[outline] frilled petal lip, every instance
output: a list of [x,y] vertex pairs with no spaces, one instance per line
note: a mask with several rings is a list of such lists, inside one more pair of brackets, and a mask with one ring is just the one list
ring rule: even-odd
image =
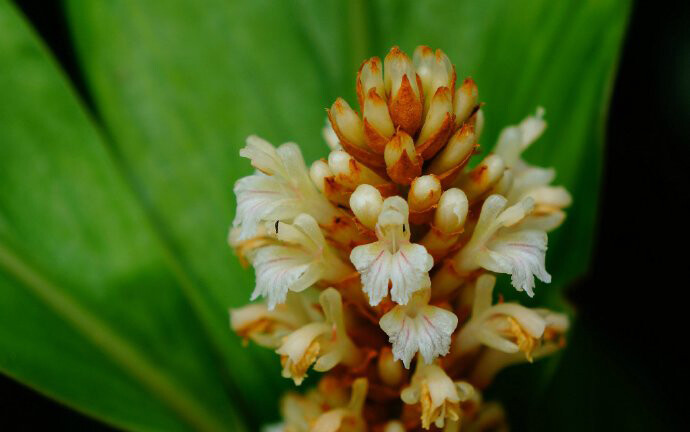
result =
[[391,299],[399,304],[407,304],[411,295],[415,292],[424,289],[429,288],[431,284],[428,272],[433,266],[433,259],[423,246],[411,243],[401,245],[396,253],[391,253],[381,241],[355,247],[349,257],[361,276],[362,284],[372,306],[378,305],[388,293],[389,282],[391,284]]
[[439,307],[427,305],[421,308],[414,317],[408,315],[406,306],[397,306],[382,317],[380,321],[380,326],[389,337],[389,341],[393,344],[393,352],[395,360],[402,360],[405,367],[409,369],[411,360],[418,351],[428,365],[436,358],[447,354],[450,348],[451,336],[458,323],[458,319],[455,314]]
[[277,304],[285,303],[288,291],[298,292],[310,287],[320,279],[322,272],[321,264],[311,256],[298,248],[287,246],[267,246],[258,251],[254,260],[254,265],[256,272],[256,287],[251,296],[252,301],[261,296],[266,297],[269,310],[273,310]]
[[485,249],[480,253],[479,260],[481,264],[485,269],[499,273],[511,274],[512,285],[518,290],[527,292],[530,297],[534,297],[535,277],[546,283],[551,283],[551,275],[545,270],[545,259],[547,236],[545,232],[534,230],[516,230],[511,232],[504,233],[495,240],[489,243]]

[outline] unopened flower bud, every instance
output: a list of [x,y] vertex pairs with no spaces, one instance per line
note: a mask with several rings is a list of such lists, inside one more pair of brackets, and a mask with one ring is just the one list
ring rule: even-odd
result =
[[570,206],[572,202],[572,197],[568,191],[564,187],[560,186],[556,187],[552,186],[540,186],[528,192],[525,196],[529,196],[533,198],[537,206],[558,209],[564,208]]
[[395,132],[394,126],[389,113],[388,107],[384,99],[380,96],[375,88],[370,89],[365,98],[363,108],[363,118],[364,132],[367,143],[373,151],[380,154],[384,152],[385,145]]
[[384,82],[389,101],[389,110],[394,124],[410,135],[414,135],[421,124],[423,112],[422,94],[419,88],[416,74],[413,66],[408,56],[397,47],[393,47],[384,60]]
[[378,189],[368,184],[360,184],[352,194],[349,201],[350,208],[361,223],[368,228],[374,229],[383,204],[383,199],[381,194]]
[[406,132],[400,131],[388,142],[385,148],[384,157],[387,172],[391,179],[397,183],[407,185],[411,183],[413,179],[421,174],[422,163],[416,152],[412,138]]
[[380,185],[386,183],[386,180],[381,177],[369,168],[359,162],[351,156],[346,151],[332,151],[329,155],[328,164],[334,175],[337,182],[354,190],[360,184],[365,184]]
[[424,92],[425,110],[424,108],[425,115],[430,107],[432,97],[440,87],[448,87],[451,91],[451,97],[455,82],[455,71],[453,66],[449,59],[444,52],[437,48],[435,54],[432,49],[426,46],[419,46],[415,51],[413,57],[413,62],[420,79]]
[[434,217],[434,226],[441,231],[448,234],[457,232],[462,229],[467,218],[469,202],[466,195],[461,189],[455,188],[447,189],[441,196]]
[[412,183],[408,195],[408,201],[410,212],[421,212],[429,209],[438,202],[442,191],[441,184],[437,177],[433,175],[426,175],[415,178]]
[[380,97],[385,98],[386,93],[383,80],[381,60],[377,57],[372,57],[363,63],[358,73],[356,87],[358,97],[360,105],[364,110],[365,97],[373,88]]
[[322,137],[326,142],[330,150],[335,150],[341,148],[339,139],[328,119],[327,118],[325,124],[322,130]]
[[443,192],[437,206],[433,216],[433,220],[432,229],[427,232],[420,242],[434,258],[435,262],[439,262],[446,257],[456,243],[462,231],[467,217],[469,204],[466,196],[464,192],[457,188],[452,188]]
[[469,200],[472,201],[484,195],[489,189],[500,181],[506,168],[505,164],[500,156],[493,154],[489,154],[481,163],[468,173],[459,179],[458,185],[466,194]]
[[466,78],[461,86],[456,90],[454,99],[455,115],[455,123],[459,126],[469,118],[478,101],[478,90],[476,84],[472,78]]
[[401,421],[397,420],[392,420],[387,423],[384,427],[383,432],[405,432],[406,430],[403,423]]
[[315,185],[319,191],[323,193],[326,189],[326,178],[333,176],[333,173],[326,161],[321,159],[313,162],[310,168],[310,177],[312,181]]
[[512,189],[515,178],[514,174],[512,169],[506,168],[503,174],[500,179],[491,189],[491,194],[497,194],[502,195],[507,197]]
[[366,148],[362,123],[359,117],[344,99],[338,98],[333,104],[329,113],[329,117],[334,130],[341,142],[347,142],[348,144],[363,148]]
[[399,386],[405,377],[405,370],[401,361],[396,360],[393,355],[391,348],[389,346],[385,346],[381,351],[378,358],[377,367],[380,379],[386,384],[391,387],[395,387]]
[[446,142],[453,129],[453,111],[451,90],[447,87],[439,87],[433,96],[428,112],[416,143],[418,152],[420,153],[423,159],[427,160],[434,156],[442,147]]
[[484,129],[485,121],[485,117],[483,109],[479,109],[476,113],[475,128],[475,132],[477,139],[478,140],[481,136],[482,133]]
[[466,124],[452,136],[444,148],[433,160],[427,171],[433,174],[440,175],[468,161],[477,146],[476,139],[476,135],[474,129],[471,124]]

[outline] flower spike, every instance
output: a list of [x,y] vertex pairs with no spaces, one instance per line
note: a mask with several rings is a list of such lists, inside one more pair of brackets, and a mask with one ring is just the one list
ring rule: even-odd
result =
[[430,429],[454,432],[507,429],[504,410],[496,403],[484,402],[479,390],[486,388],[501,369],[515,363],[535,361],[564,347],[568,316],[543,309],[531,309],[512,302],[492,302],[495,273],[509,274],[514,288],[534,297],[536,279],[549,283],[552,276],[546,271],[547,233],[562,224],[572,197],[565,188],[553,184],[556,170],[532,165],[523,158],[526,149],[542,136],[546,127],[543,108],[501,132],[497,142],[480,162],[469,164],[479,148],[486,119],[476,82],[471,77],[458,81],[455,67],[445,52],[420,45],[411,58],[396,46],[382,60],[373,56],[362,63],[355,82],[359,113],[344,98],[336,98],[327,112],[328,119],[321,131],[329,151],[307,168],[297,145],[290,143],[276,147],[252,135],[239,153],[250,160],[256,172],[236,182],[237,212],[227,240],[244,264],[254,266],[257,282],[250,298],[259,302],[230,311],[230,327],[243,339],[273,349],[281,357],[282,375],[300,386],[310,368],[323,373],[316,388],[299,395],[289,393],[280,404],[284,422],[275,429],[294,432],[390,431]]

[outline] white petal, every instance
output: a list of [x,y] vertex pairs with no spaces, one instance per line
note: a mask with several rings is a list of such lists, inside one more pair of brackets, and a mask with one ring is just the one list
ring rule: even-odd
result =
[[402,360],[405,367],[409,368],[412,359],[416,353],[420,352],[426,363],[430,364],[435,358],[448,354],[451,336],[457,325],[458,320],[455,314],[439,307],[427,305],[421,308],[414,317],[408,316],[406,306],[397,306],[382,317],[380,321],[381,328],[386,332],[393,347],[394,358]]
[[269,175],[277,175],[284,178],[287,174],[282,161],[273,145],[259,137],[253,135],[246,138],[246,146],[240,150],[240,156],[250,159],[253,167]]
[[507,273],[512,275],[511,281],[514,287],[520,291],[525,290],[531,298],[534,294],[533,289],[535,285],[534,276],[546,283],[551,282],[551,277],[545,270],[545,254],[547,247],[547,236],[543,231],[531,230],[506,230],[489,243],[486,250],[480,252],[478,258],[480,265],[488,270],[501,273]]
[[519,228],[526,230],[537,230],[546,232],[550,232],[561,225],[565,219],[566,213],[560,210],[554,210],[545,214],[531,214],[522,221],[520,223]]
[[256,274],[256,287],[251,297],[252,301],[260,296],[266,297],[269,309],[272,310],[277,304],[284,303],[288,290],[301,291],[311,286],[320,279],[322,269],[319,262],[314,260],[313,256],[306,254],[300,248],[285,246],[269,246],[258,249],[254,262]]
[[237,210],[233,226],[240,229],[237,241],[245,240],[256,235],[258,226],[261,222],[269,220],[273,221],[278,220],[292,219],[298,214],[302,212],[303,203],[296,191],[287,184],[276,177],[260,173],[239,179],[236,183],[234,189],[237,199]]
[[351,261],[361,275],[363,289],[368,296],[371,305],[376,306],[387,295],[390,276],[391,260],[391,253],[379,242],[374,242],[369,244],[358,246],[353,249],[350,256]]
[[410,243],[400,247],[397,252],[391,257],[390,272],[390,280],[392,281],[391,296],[392,300],[399,304],[407,304],[411,295],[417,291],[430,287],[431,283],[428,273],[433,266],[433,259],[423,246],[414,243]]
[[523,151],[537,139],[542,135],[546,127],[546,123],[543,118],[545,111],[543,107],[538,107],[534,116],[529,116],[522,121],[519,126],[522,136],[522,145]]

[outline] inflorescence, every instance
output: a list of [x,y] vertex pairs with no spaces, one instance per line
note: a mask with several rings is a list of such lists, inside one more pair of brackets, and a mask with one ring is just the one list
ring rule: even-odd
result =
[[329,125],[323,130],[331,154],[307,168],[297,144],[287,143],[277,148],[253,135],[239,154],[249,159],[256,172],[236,182],[237,210],[229,241],[242,261],[252,263],[257,277],[251,300],[263,300],[231,311],[231,328],[244,339],[272,349],[281,357],[282,375],[300,386],[310,368],[323,373],[317,387],[304,394],[288,393],[283,399],[284,432],[382,431],[389,432],[436,428],[446,431],[485,431],[506,429],[500,404],[482,402],[481,392],[501,368],[547,355],[562,347],[569,320],[565,315],[492,299],[496,273],[510,274],[513,287],[534,297],[535,278],[547,283],[552,279],[544,267],[548,232],[561,225],[571,198],[565,188],[552,186],[555,170],[529,165],[520,155],[545,131],[544,109],[503,130],[493,151],[470,170],[465,168],[478,147],[484,121],[476,83],[470,77],[457,84],[455,68],[443,52],[420,45],[411,59],[395,46],[382,62],[376,56],[363,63],[357,76],[356,87],[361,116],[339,97],[328,111]]

